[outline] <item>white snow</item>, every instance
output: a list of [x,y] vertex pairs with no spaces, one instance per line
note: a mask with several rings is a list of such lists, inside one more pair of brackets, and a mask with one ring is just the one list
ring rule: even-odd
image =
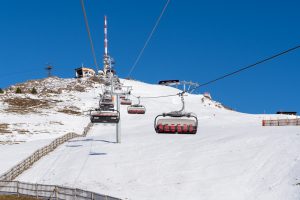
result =
[[[126,199],[138,200],[143,199],[170,199],[243,200],[251,200],[255,199],[264,200],[296,200],[300,199],[300,171],[300,127],[261,127],[261,119],[275,117],[275,115],[253,115],[240,113],[224,109],[216,102],[202,102],[202,95],[189,95],[185,97],[186,103],[186,111],[192,111],[198,115],[199,127],[196,135],[161,135],[154,132],[153,123],[155,116],[162,113],[180,109],[181,105],[179,97],[173,97],[154,99],[141,99],[141,103],[147,107],[146,115],[127,115],[127,106],[121,106],[121,144],[115,144],[115,126],[107,124],[98,124],[93,127],[86,138],[76,138],[64,144],[39,161],[17,179],[23,181],[36,183],[53,184],[75,187]],[[173,88],[126,80],[126,85],[133,85],[132,93],[137,96],[153,96],[175,94],[179,91]],[[100,91],[99,87],[83,93],[74,94],[74,105],[87,109],[97,104],[99,100],[95,98]],[[38,148],[25,141],[23,144],[8,146],[1,151],[0,156],[1,162],[0,169],[3,168],[2,161],[6,155],[8,161],[14,147],[28,149]],[[72,123],[73,119],[65,119],[61,116],[58,120],[64,122],[63,129],[70,130],[74,125],[79,128],[87,125],[88,117],[78,117],[78,121]],[[138,101],[134,97],[130,97],[134,101]],[[67,96],[62,98],[67,101]]]
[[4,173],[8,170],[27,157],[29,157],[36,150],[43,147],[50,143],[51,143],[52,139],[50,138],[48,139],[43,139],[31,141],[28,141],[20,144],[14,145],[0,145],[0,175]]
[[[81,109],[79,112],[84,112],[93,106],[86,102],[86,98],[90,99],[90,102],[95,96],[95,88],[89,88],[89,92],[85,93],[82,92],[66,91],[59,95],[55,94],[47,94],[47,96],[40,96],[28,94],[15,94],[14,92],[8,91],[8,98],[17,98],[48,99],[58,101],[57,105],[53,108],[47,109],[42,109],[35,112],[30,112],[26,114],[22,114],[4,111],[9,106],[1,101],[7,97],[0,95],[0,125],[3,124],[8,124],[8,131],[11,133],[0,133],[0,175],[30,155],[38,149],[48,144],[53,140],[67,133],[72,132],[82,134],[84,128],[90,120],[85,115],[70,115],[63,113],[57,111],[67,107],[75,106]],[[75,79],[67,79],[49,78],[38,82],[36,81],[31,81],[30,84],[34,83],[37,84],[37,90],[41,91],[43,87],[50,89],[66,88],[70,85],[75,85]]]

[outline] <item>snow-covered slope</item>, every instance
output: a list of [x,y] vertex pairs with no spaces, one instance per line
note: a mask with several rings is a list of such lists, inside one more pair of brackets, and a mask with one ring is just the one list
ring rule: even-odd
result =
[[[70,132],[82,133],[84,127],[90,121],[83,113],[94,105],[89,105],[92,99],[96,97],[96,92],[98,85],[91,80],[85,79],[81,80],[73,79],[62,79],[55,77],[44,79],[30,81],[12,86],[7,89],[4,94],[0,94],[0,175],[30,155],[36,150],[50,143],[54,139]],[[15,94],[16,88],[20,88],[23,94]],[[34,95],[30,93],[33,87],[37,90],[37,94]],[[89,101],[84,100],[89,98]]]
[[[156,134],[153,127],[153,121],[156,115],[174,110],[178,110],[181,106],[180,99],[176,97],[171,97],[155,99],[142,99],[141,103],[145,105],[147,110],[145,115],[128,115],[126,106],[121,106],[121,144],[115,144],[115,125],[98,124],[93,127],[86,138],[78,138],[68,142],[39,161],[17,179],[19,180],[36,183],[53,184],[76,187],[126,199],[172,199],[247,200],[259,199],[264,200],[279,200],[283,199],[296,200],[300,199],[300,168],[300,132],[299,127],[261,127],[261,119],[271,116],[245,114],[226,110],[219,103],[202,101],[203,95],[189,95],[185,97],[186,103],[186,111],[192,111],[198,115],[199,127],[196,135],[164,135]],[[173,94],[179,91],[173,88],[127,80],[125,84],[133,86],[133,94],[137,96],[152,96]],[[98,103],[96,97],[100,90],[99,85],[98,88],[90,89],[75,95],[74,104],[86,108]],[[75,125],[83,127],[88,122],[88,116],[81,116],[82,121],[79,125],[78,120]],[[65,122],[63,127],[70,129],[71,124]],[[73,121],[68,118],[64,121]],[[137,100],[131,97],[133,101]]]

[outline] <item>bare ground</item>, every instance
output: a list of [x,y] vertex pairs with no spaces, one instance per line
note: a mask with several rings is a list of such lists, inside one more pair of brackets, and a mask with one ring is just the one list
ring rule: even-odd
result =
[[26,97],[27,98],[14,97],[16,98],[12,98],[4,99],[4,103],[8,104],[8,108],[4,109],[4,111],[9,112],[21,114],[26,114],[30,112],[38,112],[38,109],[45,109],[49,108],[59,101],[40,99],[34,99]]
[[36,198],[31,197],[19,196],[19,197],[15,195],[0,195],[0,200],[36,200]]
[[60,110],[57,111],[59,112],[71,115],[79,115],[83,114],[81,113],[79,108],[73,106],[71,107],[66,107]]
[[0,123],[0,134],[3,134],[12,133],[9,129],[9,124],[5,123]]

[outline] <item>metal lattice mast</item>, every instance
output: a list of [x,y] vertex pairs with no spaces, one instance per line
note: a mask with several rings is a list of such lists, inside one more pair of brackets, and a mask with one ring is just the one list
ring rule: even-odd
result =
[[108,46],[107,31],[107,18],[108,17],[104,16],[104,56],[108,56]]
[[107,32],[108,34],[107,29],[107,18],[108,17],[104,16],[104,55],[103,60],[104,58],[103,62],[104,66],[103,71],[105,75],[107,75],[107,71],[110,70],[111,67],[110,58],[108,54],[108,41]]

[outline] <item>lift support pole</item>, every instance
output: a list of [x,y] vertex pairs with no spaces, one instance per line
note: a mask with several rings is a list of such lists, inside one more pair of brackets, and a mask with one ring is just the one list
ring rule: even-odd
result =
[[[116,141],[117,143],[121,143],[121,116],[119,120],[119,121],[116,125]],[[119,94],[116,94],[116,102],[117,106],[117,110],[120,114],[120,100],[119,96],[120,98]]]

